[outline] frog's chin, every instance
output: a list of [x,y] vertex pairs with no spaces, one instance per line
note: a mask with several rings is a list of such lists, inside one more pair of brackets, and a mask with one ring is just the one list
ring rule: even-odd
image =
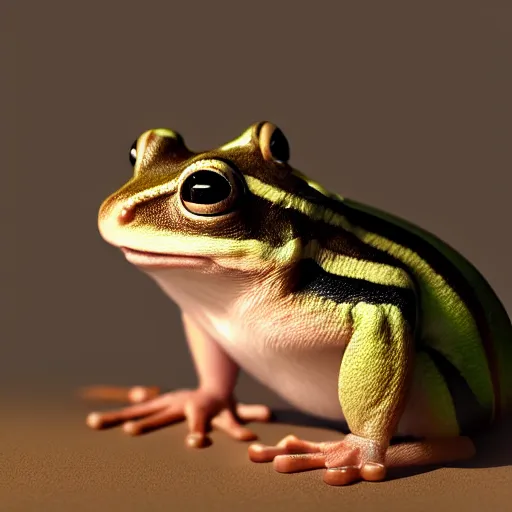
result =
[[126,247],[119,247],[124,254],[127,261],[138,267],[145,269],[159,269],[182,268],[203,268],[213,264],[209,258],[197,256],[178,255],[141,251]]

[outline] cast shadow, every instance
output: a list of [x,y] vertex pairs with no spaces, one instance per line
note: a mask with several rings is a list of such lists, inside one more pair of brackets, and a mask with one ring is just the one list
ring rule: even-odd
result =
[[[497,467],[512,466],[512,443],[510,443],[510,434],[512,430],[512,413],[486,431],[476,436],[472,436],[476,446],[477,453],[475,457],[468,461],[454,463],[442,466],[417,466],[409,468],[394,468],[389,470],[386,480],[390,480],[408,477],[433,471],[442,467],[476,469]],[[349,431],[347,425],[340,422],[331,421],[306,414],[292,408],[273,408],[271,422],[285,425],[327,429],[333,431],[345,434]],[[397,438],[392,440],[391,445],[414,440],[410,438]],[[103,404],[103,399],[98,402]],[[89,403],[92,401],[89,396]],[[116,400],[120,397],[115,396]]]
[[[396,468],[390,469],[387,480],[391,480],[403,478],[434,471],[442,467],[475,469],[512,466],[512,446],[510,442],[512,430],[512,415],[508,415],[484,432],[472,437],[475,443],[477,452],[476,456],[471,460],[442,466],[418,466],[410,468]],[[281,408],[273,411],[272,422],[276,423],[307,427],[327,429],[345,434],[349,431],[347,425],[339,422],[331,421],[308,415],[297,410]],[[409,438],[394,438],[391,444],[396,444],[413,440]]]

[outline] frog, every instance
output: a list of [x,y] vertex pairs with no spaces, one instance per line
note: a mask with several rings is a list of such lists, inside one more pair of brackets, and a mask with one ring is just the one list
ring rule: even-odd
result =
[[[166,128],[145,130],[130,147],[129,157],[133,172],[129,180],[100,205],[97,224],[103,240],[122,252],[126,261],[148,276],[179,309],[198,380],[196,388],[151,394],[147,386],[132,387],[128,406],[89,414],[86,421],[93,430],[121,425],[126,434],[138,435],[184,420],[187,424],[186,445],[195,448],[209,446],[211,429],[220,430],[236,440],[248,442],[248,456],[253,462],[272,463],[277,472],[292,473],[316,469],[323,470],[325,483],[339,487],[359,481],[383,481],[391,468],[449,464],[470,459],[476,454],[474,435],[500,419],[512,404],[512,325],[506,309],[486,279],[462,254],[433,234],[404,219],[330,191],[290,164],[290,143],[282,130],[271,121],[256,122],[231,141],[208,151],[191,151],[180,133]],[[235,388],[241,369],[303,413],[347,426],[344,438],[315,442],[290,434],[274,445],[262,444],[247,423],[269,421],[273,412],[264,404],[244,404],[235,399]]]

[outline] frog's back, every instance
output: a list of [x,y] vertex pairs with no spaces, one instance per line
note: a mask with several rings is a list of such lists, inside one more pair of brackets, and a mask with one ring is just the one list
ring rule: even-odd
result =
[[421,319],[418,349],[435,364],[443,376],[454,402],[462,411],[476,407],[482,411],[482,420],[492,419],[498,411],[512,408],[512,325],[504,307],[488,283],[476,268],[454,249],[430,233],[395,216],[343,198],[344,213],[358,232],[358,236],[367,243],[394,256],[410,270],[417,283],[420,297]]

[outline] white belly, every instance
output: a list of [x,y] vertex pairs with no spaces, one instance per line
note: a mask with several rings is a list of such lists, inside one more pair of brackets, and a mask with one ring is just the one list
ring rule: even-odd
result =
[[[257,306],[250,301],[241,304],[237,300],[244,286],[218,276],[198,275],[192,272],[166,270],[150,274],[168,296],[172,299],[216,340],[241,368],[272,390],[300,411],[333,421],[343,422],[345,418],[338,397],[338,377],[344,349],[349,340],[342,332],[335,333],[330,339],[325,339],[325,320],[314,314],[305,319],[301,311],[301,322],[295,318],[282,316],[273,309]],[[424,403],[422,389],[412,390],[406,411],[399,424],[397,435],[421,435],[425,432],[436,434],[436,424]]]
[[[343,349],[343,340],[326,342],[314,334],[322,331],[320,326],[311,326],[310,332],[304,331],[303,324],[293,319],[288,327],[283,326],[280,320],[271,318],[272,312],[263,312],[256,308],[246,307],[245,311],[240,311],[240,303],[235,304],[240,292],[232,278],[224,279],[220,276],[206,276],[180,270],[155,271],[150,274],[165,292],[171,298],[212,336],[239,365],[242,369],[301,411],[336,421],[344,420],[338,397],[338,378]],[[295,325],[303,330],[298,333]]]
[[305,348],[299,345],[293,350],[278,350],[270,344],[266,344],[264,339],[244,331],[243,336],[232,338],[219,336],[218,340],[235,361],[247,372],[299,410],[314,415],[336,421],[343,421],[344,419],[338,396],[338,378],[343,351],[343,346],[324,346],[320,344],[315,348]]

